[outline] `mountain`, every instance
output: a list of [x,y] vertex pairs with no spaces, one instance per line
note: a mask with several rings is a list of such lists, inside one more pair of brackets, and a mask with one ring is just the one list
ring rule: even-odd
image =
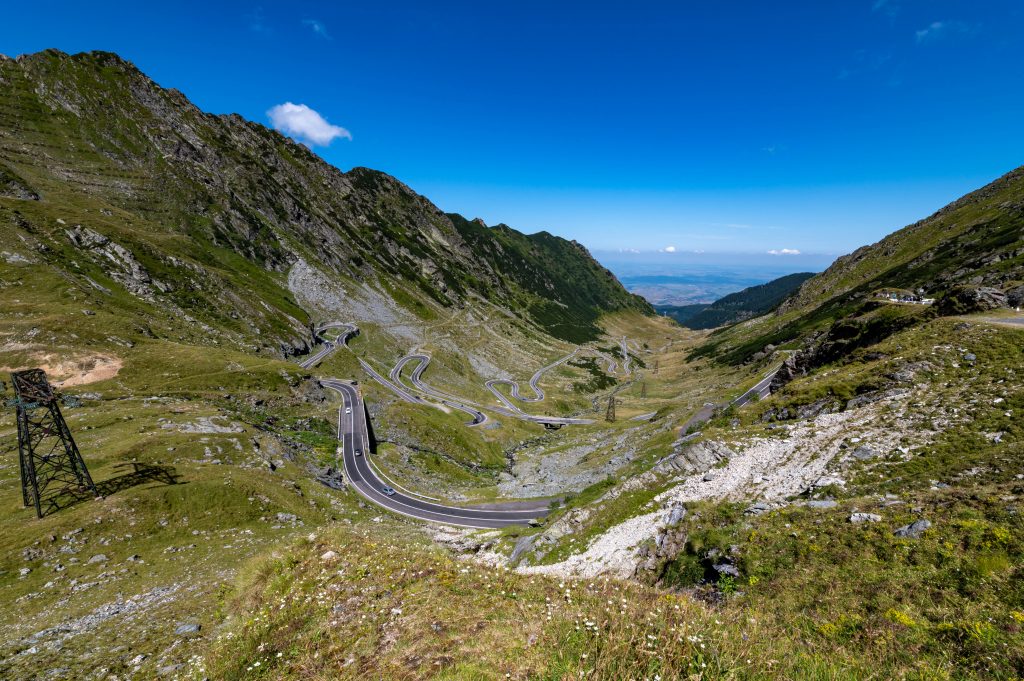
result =
[[253,346],[284,354],[305,350],[317,300],[323,300],[317,281],[328,280],[345,289],[341,310],[386,324],[397,318],[427,321],[440,309],[487,305],[510,313],[527,327],[557,339],[580,342],[597,338],[599,316],[621,309],[651,314],[648,303],[630,293],[580,245],[545,233],[525,235],[503,225],[493,229],[444,212],[391,176],[361,167],[343,173],[285,136],[235,115],[212,115],[199,110],[178,91],[162,88],[119,56],[102,51],[71,55],[49,50],[15,59],[0,58],[0,131],[0,222],[5,244],[24,244],[86,294],[131,315],[153,335],[215,338],[239,347]]
[[892,233],[880,241],[842,257],[822,273],[809,279],[772,313],[741,327],[716,333],[697,353],[731,363],[743,362],[767,346],[796,341],[826,330],[839,319],[858,315],[863,306],[879,294],[893,292],[939,300],[935,311],[969,311],[980,307],[1018,304],[1024,296],[1024,166],[949,204],[925,219]]
[[673,318],[682,325],[692,329],[708,329],[735,323],[770,312],[815,273],[795,273],[784,276],[763,284],[750,287],[728,295],[707,306],[654,306],[657,312]]

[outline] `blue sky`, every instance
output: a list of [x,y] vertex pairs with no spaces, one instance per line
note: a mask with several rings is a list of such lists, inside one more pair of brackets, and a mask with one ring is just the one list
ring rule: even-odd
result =
[[[844,0],[840,2],[401,2],[14,3],[6,7],[0,30],[0,52],[12,56],[53,46],[68,52],[101,49],[119,52],[163,85],[180,89],[205,111],[230,112],[270,125],[268,110],[293,103],[280,120],[317,138],[316,152],[343,169],[364,165],[394,174],[446,210],[577,239],[595,251],[692,251],[803,254],[839,254],[869,243],[1024,162],[1024,3],[1008,0]],[[318,130],[308,126],[317,113],[324,119]]]

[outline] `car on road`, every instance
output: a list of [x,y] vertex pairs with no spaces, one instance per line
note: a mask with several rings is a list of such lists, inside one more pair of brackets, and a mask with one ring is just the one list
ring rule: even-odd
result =
[[346,407],[345,409],[345,413],[348,414],[352,413],[351,412],[351,407]]
[[358,448],[356,450],[355,448],[354,455],[357,456],[362,456],[362,450]]
[[389,486],[383,486],[380,491],[387,496],[392,496],[396,494],[395,490]]

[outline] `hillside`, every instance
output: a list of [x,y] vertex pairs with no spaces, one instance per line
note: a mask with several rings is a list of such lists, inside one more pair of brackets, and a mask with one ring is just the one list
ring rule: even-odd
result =
[[674,320],[681,325],[685,325],[685,322],[692,318],[702,311],[707,308],[711,304],[700,303],[687,305],[655,305],[655,311],[659,314],[666,316]]
[[970,298],[991,298],[993,307],[1021,300],[1024,277],[1024,166],[949,204],[927,218],[895,232],[876,243],[839,258],[828,269],[805,283],[773,313],[752,323],[714,335],[699,353],[730,362],[742,362],[768,345],[778,345],[798,340],[809,334],[826,330],[837,319],[854,313],[877,292],[896,290],[936,299],[948,295]]
[[697,330],[713,328],[732,324],[768,313],[815,274],[811,273],[793,273],[760,285],[753,286],[725,296],[709,305],[703,306],[654,306],[657,312],[674,319],[685,327]]
[[[430,316],[430,304],[461,307],[482,299],[518,313],[545,333],[564,340],[596,339],[598,314],[618,310],[651,311],[645,302],[631,295],[581,247],[544,234],[526,236],[507,228],[468,230],[463,219],[447,215],[391,176],[361,167],[343,173],[278,133],[234,115],[211,115],[198,110],[180,92],[163,89],[116,55],[98,52],[69,56],[53,50],[0,62],[4,97],[0,112],[0,189],[16,203],[4,202],[6,242],[49,246],[41,257],[67,270],[78,283],[88,276],[109,288],[113,269],[125,269],[138,302],[181,318],[188,314],[239,341],[283,346],[286,352],[304,349],[307,312],[296,308],[284,276],[290,270],[312,270],[365,290],[365,304],[404,307],[418,317]],[[68,236],[77,223],[124,248],[139,264],[119,262],[104,256],[79,259],[77,272],[66,264],[83,245]],[[275,313],[236,296],[239,290],[258,291]],[[567,325],[552,312],[563,309],[574,324]]]

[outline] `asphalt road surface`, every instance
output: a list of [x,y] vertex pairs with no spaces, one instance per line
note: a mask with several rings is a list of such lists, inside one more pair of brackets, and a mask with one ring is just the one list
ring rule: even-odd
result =
[[358,330],[356,326],[352,324],[339,322],[333,322],[316,328],[315,334],[318,338],[322,332],[334,328],[338,328],[343,330],[336,341],[332,341],[324,340],[323,346],[318,352],[299,363],[300,367],[307,369],[317,365],[325,358],[340,346],[346,345],[349,337],[355,334]]
[[772,379],[781,367],[777,367],[771,371],[759,382],[730,403],[720,405],[711,403],[707,403],[684,423],[679,431],[681,436],[685,436],[692,425],[704,423],[712,417],[717,409],[730,406],[741,407],[753,400],[755,395],[761,400],[770,395],[770,387]]
[[396,384],[384,377],[375,370],[365,361],[359,357],[360,365],[374,380],[392,392],[397,396],[407,402],[433,406],[427,401],[416,395],[400,384]]
[[[513,525],[522,525],[548,514],[549,502],[537,502],[533,505],[521,504],[513,510],[479,507],[456,507],[435,503],[398,491],[391,496],[382,491],[386,484],[374,472],[367,461],[370,451],[365,409],[357,388],[347,382],[335,379],[322,379],[321,385],[339,393],[344,401],[339,411],[337,432],[346,476],[354,489],[368,500],[398,514],[438,523],[478,528],[497,528]],[[355,456],[355,449],[361,450],[362,456]]]
[[607,364],[606,372],[609,374],[614,374],[618,366],[618,362],[612,357],[595,349],[589,351],[593,354],[606,362]]
[[538,370],[529,380],[529,385],[535,394],[535,397],[525,397],[520,392],[518,382],[505,379],[496,379],[487,381],[486,385],[499,400],[511,409],[518,408],[506,398],[495,387],[500,384],[508,385],[514,398],[524,402],[538,402],[545,399],[545,394],[538,384],[539,380],[545,372],[568,361],[579,352],[578,348],[570,354]]
[[404,387],[401,380],[401,374],[405,366],[411,362],[418,363],[411,373],[410,380],[413,386],[420,391],[437,399],[447,406],[468,413],[473,419],[467,425],[476,426],[484,423],[489,419],[483,412],[457,397],[448,394],[434,388],[423,382],[422,375],[431,361],[430,356],[423,354],[411,354],[401,359],[392,370],[389,376],[392,382]]
[[[413,361],[419,362],[409,379],[415,388],[453,408],[468,413],[473,419],[468,425],[479,425],[487,421],[487,417],[478,405],[465,399],[442,392],[423,382],[422,376],[430,361],[430,356],[423,354],[414,354],[401,358],[389,375],[390,380],[381,382],[397,393],[412,394],[401,381],[401,373],[405,366]],[[492,411],[510,417],[541,424],[565,425],[594,423],[594,420],[567,417],[536,416],[524,412],[493,388],[488,381],[488,386],[502,401],[504,407],[487,407]],[[566,358],[539,371],[531,380],[538,379],[548,369],[562,362]],[[422,399],[423,404],[431,404]]]

